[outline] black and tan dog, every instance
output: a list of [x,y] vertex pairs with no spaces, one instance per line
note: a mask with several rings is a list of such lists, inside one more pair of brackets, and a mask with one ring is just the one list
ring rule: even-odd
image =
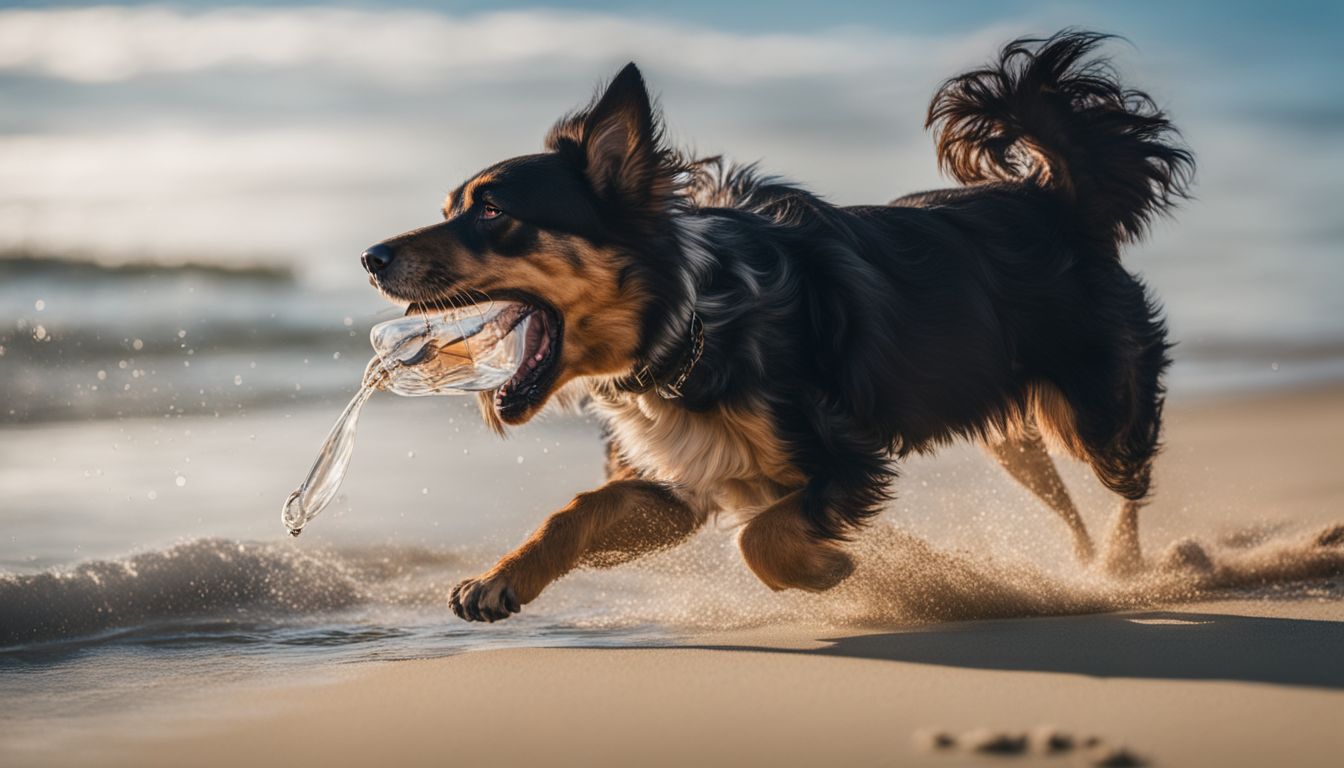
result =
[[580,495],[489,571],[454,588],[450,606],[463,619],[494,621],[518,611],[556,578],[581,565],[609,566],[679,543],[715,513],[741,515],[740,550],[753,572],[772,589],[828,590],[853,569],[843,543],[887,501],[899,459],[964,438],[984,441],[1004,466],[1069,523],[1080,558],[1092,558],[1093,545],[1045,451],[1042,434],[1084,461],[1123,501],[1105,560],[1121,572],[1139,563],[1137,511],[1149,494],[1151,468],[1158,446],[1168,345],[1160,315],[1142,282],[1120,265],[1119,250],[1184,193],[1194,166],[1167,119],[1142,92],[1123,89],[1105,62],[1092,56],[1103,36],[1073,31],[1009,44],[994,65],[946,81],[928,109],[941,164],[965,186],[904,197],[886,205],[836,207],[797,187],[715,160],[691,161],[667,146],[638,69],[627,65],[592,104],[553,126],[542,153],[498,162],[451,193],[443,205],[443,221],[372,246],[362,257],[377,289],[417,311],[486,297],[514,299],[531,308],[526,361],[508,383],[481,399],[484,416],[497,429],[526,422],[554,397],[585,402],[606,423],[610,459],[607,485]]

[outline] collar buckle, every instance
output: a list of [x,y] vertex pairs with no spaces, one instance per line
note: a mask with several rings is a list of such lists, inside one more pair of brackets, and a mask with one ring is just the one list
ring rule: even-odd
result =
[[704,351],[704,327],[697,313],[692,309],[690,328],[690,347],[683,356],[670,382],[662,383],[658,381],[651,365],[647,363],[641,365],[623,382],[619,386],[624,389],[638,392],[653,389],[661,399],[676,400],[683,397],[683,388],[699,361]]

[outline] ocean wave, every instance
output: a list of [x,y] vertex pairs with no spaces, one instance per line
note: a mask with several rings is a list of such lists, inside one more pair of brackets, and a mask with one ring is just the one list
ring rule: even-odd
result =
[[167,276],[233,282],[294,284],[296,278],[293,270],[279,264],[265,263],[259,260],[250,263],[230,264],[188,259],[173,261],[123,260],[88,254],[54,254],[13,250],[0,252],[0,280],[57,279],[64,281],[102,282]]
[[370,295],[324,291],[296,283],[287,271],[267,268],[236,268],[197,264],[173,266],[143,264],[112,266],[68,260],[25,259],[0,259],[0,305],[18,310],[11,318],[0,318],[0,389],[9,395],[8,405],[0,411],[0,424],[142,416],[231,413],[246,408],[293,404],[297,400],[322,402],[356,387],[370,351],[366,341],[367,325],[398,315],[400,310]]
[[415,548],[370,548],[349,552],[311,552],[286,543],[261,543],[216,539],[199,539],[121,559],[85,562],[69,569],[32,574],[0,574],[0,647],[71,638],[108,630],[183,623],[222,618],[245,620],[269,617],[294,617],[350,608],[370,602],[411,605],[442,598],[441,574],[458,560],[454,555]]

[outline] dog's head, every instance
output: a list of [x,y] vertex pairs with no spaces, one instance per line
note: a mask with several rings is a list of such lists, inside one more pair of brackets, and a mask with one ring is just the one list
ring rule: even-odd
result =
[[671,218],[685,174],[675,154],[662,146],[659,127],[640,72],[630,63],[587,108],[559,120],[546,138],[544,153],[507,159],[477,174],[448,195],[442,207],[444,221],[387,239],[367,250],[361,258],[374,286],[387,296],[418,311],[490,298],[520,301],[533,310],[523,364],[487,405],[487,418],[515,425],[529,420],[561,386],[578,377],[625,374],[634,366],[653,311],[668,304],[672,282],[665,275],[677,249]]

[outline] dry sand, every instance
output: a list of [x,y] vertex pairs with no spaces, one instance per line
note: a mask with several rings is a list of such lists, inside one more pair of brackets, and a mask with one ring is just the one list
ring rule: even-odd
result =
[[[1336,575],[1341,557],[1313,555],[1312,533],[1344,519],[1344,390],[1260,396],[1172,408],[1159,482],[1166,515],[1146,537],[1167,537],[1198,516],[1253,512],[1256,520],[1290,521],[1301,533],[1275,555],[1216,561],[1222,572],[1156,581],[1155,591],[1118,588],[1079,592],[1080,603],[1134,604],[1134,610],[1083,615],[830,628],[783,622],[730,633],[706,633],[676,647],[509,649],[474,652],[443,659],[352,665],[322,680],[227,690],[147,723],[109,716],[55,750],[20,754],[20,762],[40,764],[157,765],[798,765],[1092,765],[1101,753],[1077,749],[1057,756],[974,754],[961,745],[997,734],[1027,734],[1045,728],[1126,748],[1150,765],[1337,766],[1344,755],[1344,583]],[[1220,599],[1199,588],[1188,601],[1172,585],[1231,583],[1307,575],[1306,584]],[[940,732],[960,739],[957,748],[940,751],[929,745]],[[957,601],[963,596],[933,590],[928,595]],[[1161,605],[1142,607],[1146,593]]]

